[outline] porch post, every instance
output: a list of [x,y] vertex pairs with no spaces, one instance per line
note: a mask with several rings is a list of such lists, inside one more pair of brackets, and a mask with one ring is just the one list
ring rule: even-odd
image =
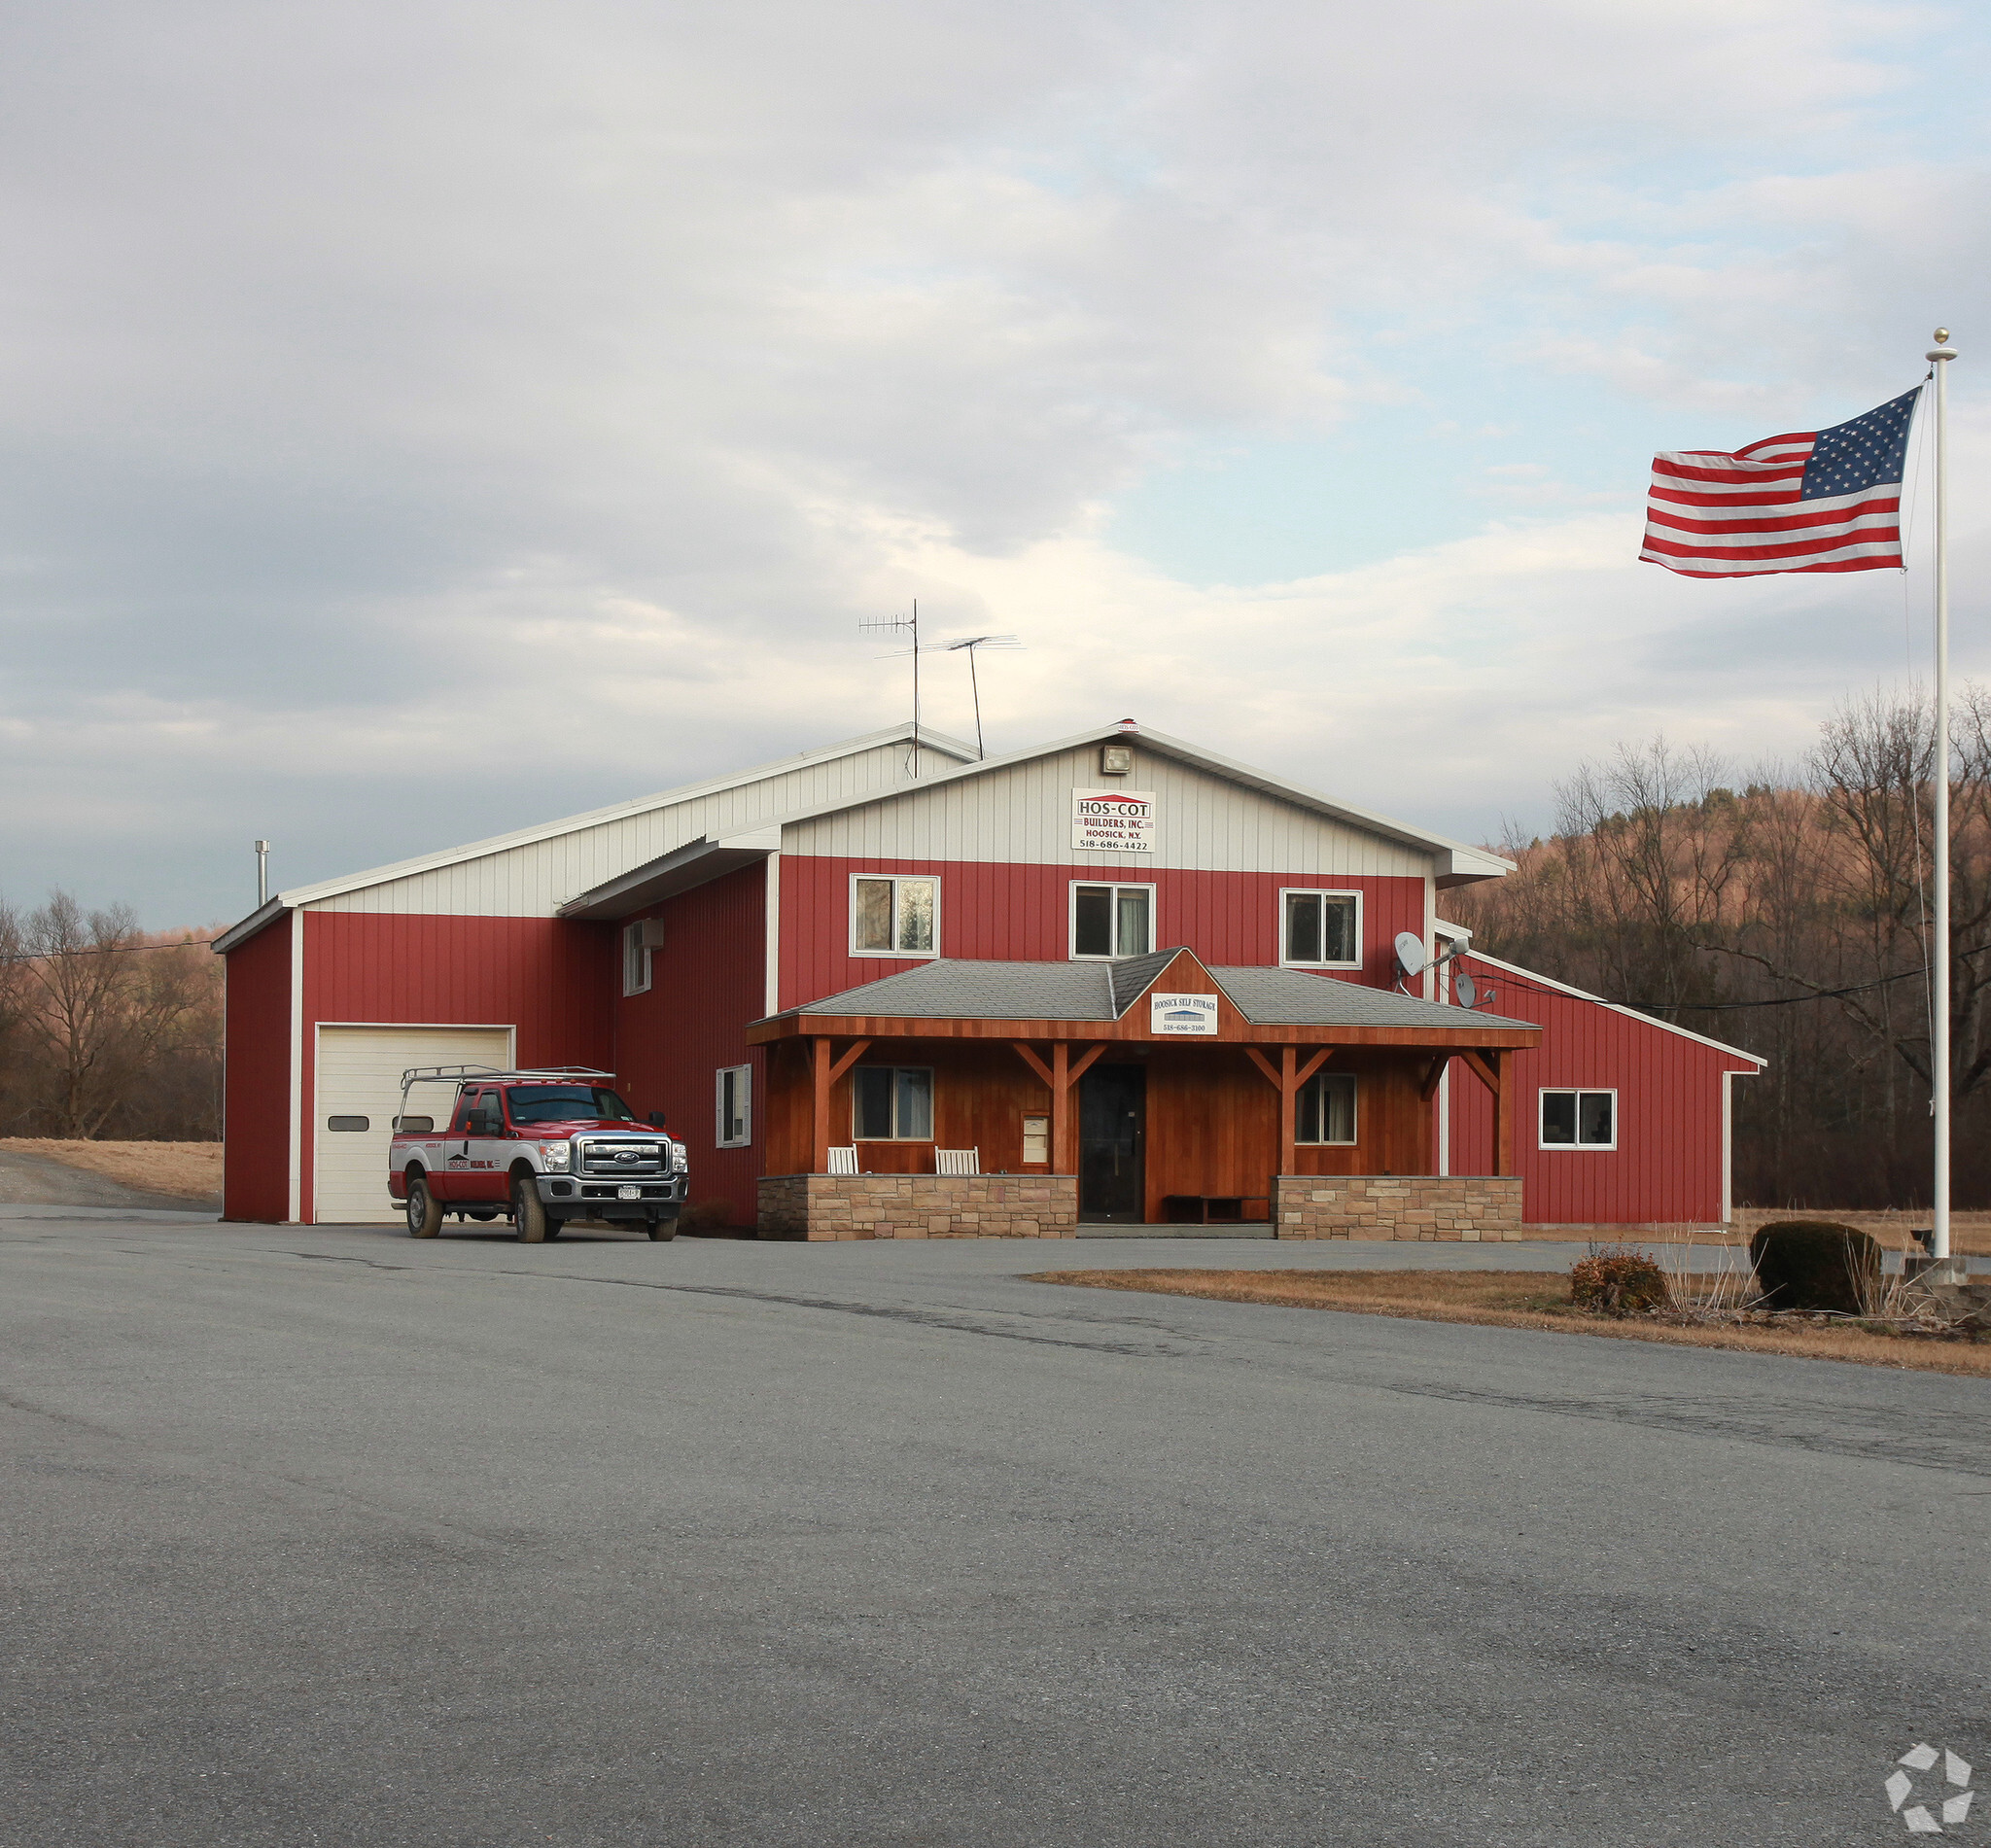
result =
[[1485,1055],[1493,1072],[1494,1082],[1492,1087],[1494,1129],[1493,1169],[1496,1176],[1510,1176],[1513,1171],[1512,1152],[1511,1091],[1508,1055],[1502,1050],[1488,1049]]
[[1069,1111],[1069,1050],[1066,1042],[1059,1039],[1052,1046],[1051,1097],[1052,1100],[1052,1173],[1063,1174],[1075,1173],[1070,1143]]
[[825,1036],[816,1036],[812,1041],[813,1090],[811,1173],[826,1173],[829,1139],[831,1040]]
[[1287,1043],[1280,1048],[1279,1103],[1280,1112],[1278,1175],[1289,1175],[1295,1171],[1296,1146],[1297,1047]]

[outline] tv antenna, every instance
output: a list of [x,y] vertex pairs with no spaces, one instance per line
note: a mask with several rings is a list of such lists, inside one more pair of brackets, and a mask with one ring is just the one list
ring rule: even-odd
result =
[[913,663],[913,718],[912,737],[907,759],[908,776],[918,778],[921,712],[920,658],[921,646],[917,599],[913,599],[910,615],[861,620],[858,625],[860,634],[894,640],[910,637],[911,648],[891,650],[892,656],[910,653]]
[[1023,645],[1016,636],[1005,634],[986,634],[957,640],[940,645],[944,651],[953,652],[966,650],[968,657],[974,707],[978,758],[986,758],[980,711],[976,652],[980,648],[1019,648]]

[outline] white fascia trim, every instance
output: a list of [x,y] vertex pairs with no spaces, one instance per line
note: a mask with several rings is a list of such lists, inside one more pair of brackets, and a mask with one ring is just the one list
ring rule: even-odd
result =
[[792,825],[919,793],[926,789],[1008,768],[1108,739],[1147,747],[1214,775],[1434,854],[1442,863],[1434,867],[1434,878],[1465,873],[1478,877],[1499,877],[1516,870],[1515,863],[1476,848],[1326,797],[1319,793],[1166,735],[1143,730],[1129,730],[1116,722],[1004,755],[968,762],[961,768],[782,816],[783,825]]
[[225,954],[274,922],[290,908],[287,900],[279,893],[236,924],[211,941],[210,948],[214,954]]
[[[533,844],[739,787],[912,737],[912,725],[906,723],[731,774],[371,869],[283,893],[272,903],[303,904]],[[921,726],[920,743],[962,762],[974,759],[973,748]]]
[[1640,1024],[1682,1036],[1718,1052],[1753,1063],[1759,1071],[1767,1066],[1767,1059],[1713,1039],[1623,1004],[1614,1003],[1598,995],[1474,950],[1468,953],[1472,959],[1514,976],[1536,982],[1570,996],[1584,999],[1607,1008]]

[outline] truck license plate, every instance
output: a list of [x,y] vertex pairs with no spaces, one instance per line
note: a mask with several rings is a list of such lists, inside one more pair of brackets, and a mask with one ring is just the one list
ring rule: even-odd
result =
[[639,1200],[643,1197],[641,1188],[636,1186],[622,1186],[617,1188],[617,1199],[625,1201]]

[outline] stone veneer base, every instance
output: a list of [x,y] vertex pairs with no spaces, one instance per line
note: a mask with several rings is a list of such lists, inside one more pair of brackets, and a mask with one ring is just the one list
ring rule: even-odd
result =
[[1046,1174],[957,1176],[922,1174],[795,1175],[762,1177],[758,1183],[758,1235],[761,1238],[817,1240],[952,1238],[1074,1238],[1077,1224],[1077,1177]]
[[1278,1238],[1475,1241],[1519,1241],[1526,1237],[1522,1229],[1522,1182],[1519,1177],[1410,1176],[1277,1176],[1274,1182],[1273,1218]]

